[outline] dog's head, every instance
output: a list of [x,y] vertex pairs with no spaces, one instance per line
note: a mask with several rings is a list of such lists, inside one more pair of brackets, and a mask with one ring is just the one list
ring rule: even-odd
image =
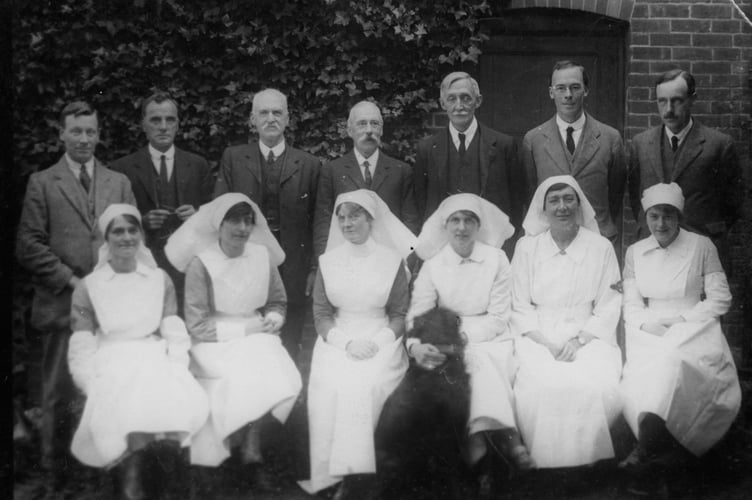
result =
[[432,344],[436,347],[443,353],[449,356],[453,356],[462,357],[466,339],[459,329],[460,323],[460,318],[455,312],[445,308],[436,307],[415,318],[413,324],[413,328],[408,334],[409,337],[414,337],[420,339],[422,343]]

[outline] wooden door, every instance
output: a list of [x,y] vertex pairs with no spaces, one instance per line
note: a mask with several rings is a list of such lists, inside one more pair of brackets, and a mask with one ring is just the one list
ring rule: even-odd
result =
[[564,9],[526,9],[512,12],[509,16],[487,22],[492,37],[484,45],[477,74],[484,102],[478,112],[481,121],[495,129],[521,139],[525,132],[551,118],[556,111],[548,91],[553,64],[558,60],[573,59],[584,65],[590,74],[590,90],[585,102],[586,110],[599,120],[623,132],[625,101],[625,40],[627,26],[623,22],[602,16],[579,11],[571,11]]

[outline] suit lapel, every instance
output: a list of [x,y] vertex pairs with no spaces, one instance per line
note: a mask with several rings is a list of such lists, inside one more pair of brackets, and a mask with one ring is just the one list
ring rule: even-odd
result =
[[648,161],[651,167],[654,171],[656,175],[662,181],[666,183],[667,179],[664,179],[661,152],[661,143],[663,136],[663,126],[658,126],[655,130],[648,138],[646,151],[648,156]]
[[142,186],[150,201],[154,207],[158,207],[158,198],[156,192],[156,190],[154,166],[147,146],[139,150],[137,158],[135,171],[139,182]]
[[585,123],[573,161],[573,166],[571,175],[575,177],[584,169],[598,150],[600,146],[599,138],[600,136],[600,130],[596,125],[591,116],[587,116]]
[[449,135],[448,128],[444,128],[441,132],[436,135],[432,145],[431,154],[432,163],[435,167],[437,175],[440,193],[446,193],[447,172],[448,158],[448,137]]
[[187,155],[182,150],[175,147],[175,152],[172,175],[174,176],[177,187],[177,206],[182,206],[184,203],[184,193],[187,192],[187,185],[190,179],[193,169],[189,168]]
[[344,165],[346,173],[359,189],[363,189],[367,188],[366,186],[355,156],[354,150],[351,150],[346,156],[345,164]]
[[94,178],[95,185],[94,214],[95,218],[99,217],[107,207],[109,203],[109,196],[111,189],[112,176],[110,171],[97,160],[95,158],[95,170],[96,172]]
[[488,177],[489,167],[496,146],[495,142],[489,142],[487,138],[489,134],[483,130],[486,128],[479,124],[477,131],[479,133],[480,147],[480,156],[479,160],[480,172],[480,196],[484,196]]
[[[92,222],[88,212],[88,204],[85,193],[78,180],[70,169],[64,155],[59,162],[51,168],[55,169],[56,184],[61,193],[81,217],[82,221],[90,228],[92,227]],[[95,175],[95,182],[99,182],[97,178],[98,171]],[[98,189],[98,185],[95,189]]]
[[372,181],[371,190],[378,191],[379,188],[388,177],[391,166],[391,159],[380,150],[379,159],[377,163]]
[[280,174],[280,186],[296,174],[300,169],[300,159],[290,147],[286,146],[286,151],[281,173]]
[[680,151],[680,155],[676,162],[672,171],[672,181],[675,181],[691,164],[702,152],[705,140],[704,136],[701,132],[699,123],[695,120],[691,130],[690,130]]
[[259,186],[262,186],[263,180],[261,169],[260,160],[260,156],[259,147],[257,142],[251,142],[246,154],[246,166],[254,176],[258,182]]
[[571,167],[567,159],[566,151],[564,149],[557,124],[556,123],[555,116],[545,124],[542,129],[545,139],[544,148],[546,152],[562,174],[567,175],[572,175]]

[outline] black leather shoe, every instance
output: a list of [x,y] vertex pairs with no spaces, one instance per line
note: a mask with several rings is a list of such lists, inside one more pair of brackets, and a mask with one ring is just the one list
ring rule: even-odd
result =
[[144,456],[142,451],[136,451],[122,461],[120,465],[120,500],[142,500],[146,499],[146,494],[143,483],[142,472]]

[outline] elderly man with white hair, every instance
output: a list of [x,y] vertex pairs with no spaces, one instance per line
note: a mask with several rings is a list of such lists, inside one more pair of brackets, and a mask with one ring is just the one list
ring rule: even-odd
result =
[[384,125],[384,121],[378,106],[373,101],[360,101],[352,107],[349,114],[347,132],[353,143],[353,149],[340,158],[326,164],[322,167],[317,194],[314,228],[314,249],[317,257],[325,251],[334,202],[338,195],[360,189],[368,189],[375,192],[386,204],[394,215],[416,235],[420,229],[420,218],[418,214],[415,199],[412,168],[403,162],[386,155],[380,148]]
[[[443,79],[440,88],[440,106],[446,111],[449,123],[445,129],[425,139],[418,143],[415,167],[415,190],[419,213],[423,220],[427,219],[447,196],[463,192],[475,194],[493,203],[509,216],[511,223],[520,228],[527,189],[524,171],[518,164],[517,149],[512,137],[491,129],[478,121],[475,116],[476,110],[481,106],[482,98],[477,81],[466,72],[452,72]],[[510,256],[514,246],[514,239],[509,239],[504,249]]]

